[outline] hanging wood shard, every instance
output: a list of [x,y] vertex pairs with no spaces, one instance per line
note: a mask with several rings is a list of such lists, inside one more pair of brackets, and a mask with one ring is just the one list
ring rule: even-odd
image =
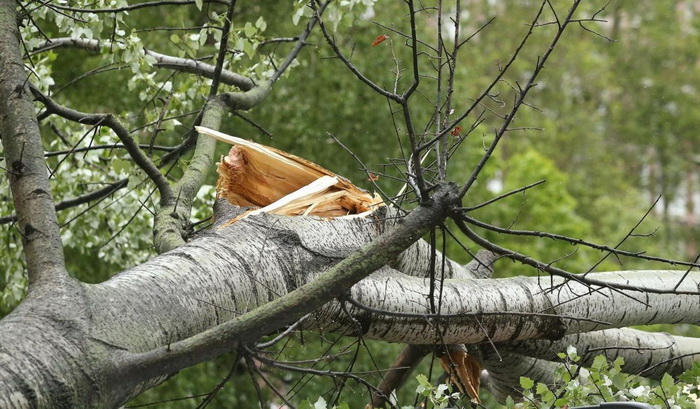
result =
[[372,212],[384,204],[380,197],[357,187],[348,180],[331,172],[316,164],[286,152],[204,127],[199,126],[195,129],[202,135],[207,135],[232,146],[227,156],[223,156],[217,166],[218,179],[216,189],[218,198],[225,198],[233,205],[258,208],[245,215],[265,212],[287,215],[310,215],[327,218],[344,217],[354,215],[364,215]]

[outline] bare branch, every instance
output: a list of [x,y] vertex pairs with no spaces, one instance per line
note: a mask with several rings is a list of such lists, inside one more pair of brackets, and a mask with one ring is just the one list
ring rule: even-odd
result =
[[129,132],[116,117],[110,114],[92,114],[76,111],[58,104],[33,86],[31,90],[37,100],[44,104],[48,112],[58,115],[69,120],[83,124],[107,126],[114,131],[124,145],[127,151],[134,161],[146,174],[154,183],[158,189],[160,194],[162,203],[166,203],[173,200],[173,192],[168,182],[160,171],[139,147],[131,136]]
[[216,61],[216,64],[213,75],[209,94],[209,98],[213,97],[217,94],[221,75],[228,47],[228,39],[230,34],[233,15],[233,11],[235,6],[236,0],[230,0],[222,29],[222,35],[219,44],[219,50]]
[[[207,78],[213,79],[215,75],[216,66],[208,64],[196,59],[180,58],[159,53],[148,49],[144,49],[145,54],[155,58],[156,61],[155,66],[200,75]],[[63,37],[48,40],[42,45],[30,52],[35,54],[59,47],[75,47],[94,52],[99,52],[101,48],[110,46],[112,42],[106,41],[101,42],[95,39],[79,39]],[[219,78],[221,83],[229,85],[235,86],[244,91],[252,89],[255,83],[249,78],[228,70],[222,69]]]
[[328,5],[333,0],[328,0],[321,4],[317,9],[313,16],[309,20],[304,30],[301,35],[297,37],[296,44],[287,56],[283,63],[276,70],[270,79],[273,83],[276,82],[296,58],[303,47],[307,44],[306,41],[313,28],[318,21]]
[[[51,6],[56,9],[78,13],[115,13],[126,12],[144,8],[156,7],[172,5],[196,5],[196,0],[157,0],[142,3],[132,4],[127,6],[115,8],[95,9],[70,7],[68,6],[63,6],[59,4],[51,3]],[[204,3],[212,3],[228,5],[230,3],[225,0],[203,0]]]
[[[122,189],[128,185],[128,179],[123,179],[110,184],[102,188],[75,198],[62,201],[55,205],[55,210],[59,211],[78,206],[110,195],[118,190]],[[0,217],[0,224],[5,224],[13,222],[17,220],[17,215],[10,215],[12,216]]]
[[389,92],[374,83],[360,72],[340,50],[337,45],[334,39],[327,30],[317,10],[313,11],[318,15],[317,20],[323,34],[326,40],[336,55],[358,79],[364,83],[377,93],[389,99],[399,103],[403,100],[402,96]]
[[593,278],[596,275],[579,275],[560,269],[549,264],[538,261],[528,256],[506,248],[496,245],[481,237],[467,227],[463,220],[459,216],[453,219],[461,231],[477,244],[488,250],[498,254],[512,259],[535,268],[540,271],[564,278],[589,286],[598,286],[604,288],[611,288],[619,290],[627,290],[645,292],[656,294],[671,294],[698,295],[699,291],[681,291],[676,288],[660,289],[662,288],[641,287],[618,283],[613,284]]
[[[475,167],[470,176],[461,189],[460,194],[464,196],[476,180],[481,171],[510,125],[528,93],[535,85],[535,80],[544,67],[547,60],[552,53],[572,18],[580,3],[580,0],[575,0],[569,10],[567,15],[561,24],[560,28],[554,36],[544,54],[539,58],[527,83],[520,93],[518,93],[516,101],[494,138],[486,152]],[[542,4],[528,32],[523,39],[518,49],[507,66],[512,62],[522,48],[529,37],[530,37],[547,1],[545,0]]]
[[464,215],[460,217],[466,222],[478,227],[484,228],[499,233],[517,236],[525,236],[545,238],[567,242],[573,245],[580,245],[602,251],[608,252],[612,254],[652,261],[660,262],[676,266],[683,266],[700,268],[700,264],[696,262],[690,262],[646,255],[642,252],[633,252],[595,243],[581,239],[566,236],[548,232],[540,231],[519,230],[499,227],[481,221],[469,216]]

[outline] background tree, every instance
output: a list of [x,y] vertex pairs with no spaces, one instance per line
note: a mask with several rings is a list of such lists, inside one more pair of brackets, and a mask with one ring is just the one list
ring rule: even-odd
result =
[[[641,323],[696,322],[694,272],[645,272],[619,279],[614,275],[572,275],[569,271],[616,269],[621,256],[635,256],[645,265],[664,258],[640,255],[635,236],[651,230],[634,225],[649,205],[639,197],[654,196],[662,185],[666,221],[679,186],[678,170],[670,164],[668,132],[691,146],[682,126],[667,132],[660,118],[652,164],[635,165],[620,158],[650,146],[644,143],[609,137],[624,105],[646,101],[629,90],[614,94],[630,70],[616,70],[616,53],[603,54],[609,38],[621,38],[640,13],[648,16],[643,27],[662,27],[676,16],[679,37],[692,35],[692,9],[680,2],[674,17],[654,6],[630,10],[615,4],[501,6],[487,2],[435,4],[301,3],[286,11],[264,5],[186,1],[172,3],[99,3],[63,5],[19,2],[21,42],[16,37],[15,3],[5,1],[2,26],[3,150],[13,202],[4,201],[7,277],[3,297],[6,312],[18,304],[28,281],[31,294],[2,323],[2,375],[8,404],[114,406],[164,380],[170,373],[233,350],[262,381],[275,374],[274,367],[302,372],[301,383],[291,384],[287,374],[258,391],[261,402],[272,389],[291,389],[278,399],[292,399],[308,375],[327,375],[370,391],[384,376],[382,362],[372,362],[376,371],[361,377],[351,371],[360,351],[375,357],[369,338],[413,344],[470,344],[469,350],[489,371],[488,385],[501,396],[517,385],[517,373],[502,373],[516,362],[527,362],[532,373],[546,374],[550,341],[534,342],[527,359],[515,353],[502,362],[506,350],[523,351],[522,345],[491,343],[519,338],[561,338],[566,334]],[[192,241],[193,221],[209,219],[213,191],[205,176],[217,156],[213,139],[196,136],[195,123],[241,135],[276,134],[268,143],[303,155],[356,180],[373,179],[388,199],[406,183],[408,188],[390,203],[406,211],[421,204],[395,227],[393,215],[369,227],[363,222],[271,218],[242,222]],[[341,295],[342,304],[329,304],[304,321],[305,329],[326,328],[353,337],[346,348],[355,348],[343,371],[323,372],[321,358],[305,369],[281,362],[249,344]],[[559,341],[591,347],[627,341],[629,346],[662,349],[641,359],[669,363],[653,377],[687,368],[698,345],[689,339],[661,337],[614,330]],[[547,293],[539,280],[468,281],[486,275],[451,263],[420,241],[407,253],[397,254],[425,234],[432,247],[466,263],[480,246],[555,276]],[[319,356],[319,347],[280,348],[282,354]],[[620,318],[594,308],[613,299],[626,314]],[[334,141],[337,137],[367,165],[361,171]],[[492,201],[496,195],[547,178],[547,183]],[[599,178],[572,171],[606,162]],[[692,255],[693,242],[666,235],[668,247],[681,245]],[[660,184],[621,181],[630,170]],[[347,295],[348,286],[390,261],[391,265],[359,284]],[[94,287],[76,282],[103,282],[110,274],[133,265],[139,266]],[[523,274],[504,263],[496,275]],[[409,367],[429,350],[409,345],[407,352],[418,350]],[[692,193],[687,193],[686,216],[693,214]],[[328,401],[338,401],[344,388],[334,388]],[[181,247],[140,266],[157,252]],[[591,248],[571,254],[571,243]],[[225,109],[233,111],[232,121],[221,121]],[[505,304],[487,305],[501,293]],[[684,180],[692,182],[692,157]],[[618,243],[618,247],[594,245],[593,241]],[[462,183],[457,189],[444,184],[450,179]],[[648,113],[660,113],[650,98]],[[547,238],[524,243],[521,236]],[[27,71],[19,70],[22,50]],[[239,111],[256,107],[249,118]],[[536,233],[545,228],[562,236]],[[672,111],[689,124],[693,118]],[[689,270],[696,264],[676,262]],[[612,22],[600,26],[602,15]]]

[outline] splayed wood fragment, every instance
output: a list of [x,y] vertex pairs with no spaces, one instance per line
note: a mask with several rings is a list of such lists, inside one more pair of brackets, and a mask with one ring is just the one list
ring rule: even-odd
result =
[[464,345],[457,344],[447,346],[446,354],[440,358],[440,362],[443,368],[447,373],[451,382],[456,385],[463,396],[466,395],[475,403],[481,403],[479,395],[480,377],[482,366],[478,359],[468,353]]
[[200,134],[210,136],[220,141],[233,145],[227,156],[222,157],[217,166],[219,177],[216,188],[218,198],[225,198],[233,205],[258,208],[242,216],[265,212],[287,215],[307,215],[330,218],[367,215],[383,204],[381,198],[355,186],[348,180],[331,172],[316,164],[286,152],[204,127],[195,127]]

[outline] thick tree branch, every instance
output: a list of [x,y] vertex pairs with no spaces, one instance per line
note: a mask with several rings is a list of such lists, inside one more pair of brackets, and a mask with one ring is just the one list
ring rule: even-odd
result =
[[30,288],[41,281],[50,281],[68,278],[65,268],[62,243],[46,167],[39,127],[35,116],[28,85],[28,79],[22,64],[19,43],[20,36],[17,25],[16,3],[11,0],[1,0],[0,5],[0,113],[0,131],[14,204],[18,219],[18,226],[22,239],[29,277]]
[[493,351],[489,351],[483,361],[487,374],[482,380],[483,384],[499,402],[504,403],[508,396],[515,397],[521,396],[521,390],[519,386],[519,380],[521,376],[527,377],[531,379],[536,379],[546,384],[551,384],[553,375],[560,364],[548,361],[521,355],[517,353],[498,354]]
[[[499,350],[515,352],[537,358],[552,361],[558,361],[557,353],[564,352],[569,345],[578,346],[578,355],[582,357],[581,365],[590,366],[597,355],[605,354],[608,359],[613,360],[618,357],[623,357],[625,361],[623,369],[626,373],[639,374],[652,379],[660,380],[665,373],[676,376],[688,369],[698,359],[697,338],[675,336],[665,333],[653,333],[627,328],[620,328],[568,335],[559,340],[554,341],[542,340],[531,340],[515,342],[497,346]],[[653,370],[646,370],[652,366]]]
[[[492,280],[445,280],[441,299],[444,322],[438,317],[430,317],[430,303],[426,297],[434,283],[424,278],[407,276],[385,266],[352,287],[350,297],[393,315],[353,308],[343,310],[337,302],[315,309],[327,300],[344,296],[352,282],[378,266],[405,257],[398,246],[419,238],[431,224],[440,223],[438,214],[449,212],[438,205],[420,208],[413,218],[378,220],[364,218],[321,220],[313,218],[266,215],[253,216],[204,234],[201,238],[96,285],[83,285],[78,289],[85,305],[69,306],[58,317],[52,302],[49,311],[36,312],[43,300],[26,300],[0,328],[0,344],[16,358],[0,362],[0,405],[23,385],[17,374],[47,373],[52,377],[66,369],[61,361],[56,368],[44,366],[69,348],[80,348],[72,356],[90,353],[91,359],[71,363],[80,366],[80,378],[62,378],[61,388],[69,390],[77,403],[101,401],[103,406],[113,407],[163,380],[172,371],[208,359],[291,323],[306,311],[317,310],[302,323],[306,330],[338,331],[346,334],[361,331],[364,337],[419,344],[496,342],[537,337],[558,338],[565,332],[589,331],[610,326],[665,322],[695,322],[700,313],[696,295],[672,297],[629,291],[629,296],[644,300],[644,304],[604,288],[596,292],[578,283],[563,284],[560,278],[544,280],[532,277]],[[608,282],[627,282],[641,286],[672,287],[686,271],[604,273],[597,277]],[[24,333],[41,327],[41,336],[51,340],[37,348],[10,334]],[[38,399],[45,399],[57,390],[40,382],[32,387]],[[698,285],[700,276],[692,272],[679,290],[686,291]],[[566,315],[572,316],[569,327],[551,328]],[[693,340],[688,350],[700,352],[697,340]],[[71,317],[71,311],[82,311],[89,316]],[[73,321],[75,330],[65,330],[64,323]],[[365,245],[358,254],[354,250]]]
[[235,345],[252,341],[283,325],[291,323],[323,304],[342,295],[353,285],[372,272],[386,265],[433,227],[444,220],[449,208],[459,205],[453,194],[454,185],[448,185],[435,193],[432,203],[419,207],[403,218],[399,224],[355,252],[307,284],[248,313],[187,339],[151,351],[138,354],[127,354],[119,364],[121,376],[133,377],[143,381],[163,374],[176,371],[227,352]]

